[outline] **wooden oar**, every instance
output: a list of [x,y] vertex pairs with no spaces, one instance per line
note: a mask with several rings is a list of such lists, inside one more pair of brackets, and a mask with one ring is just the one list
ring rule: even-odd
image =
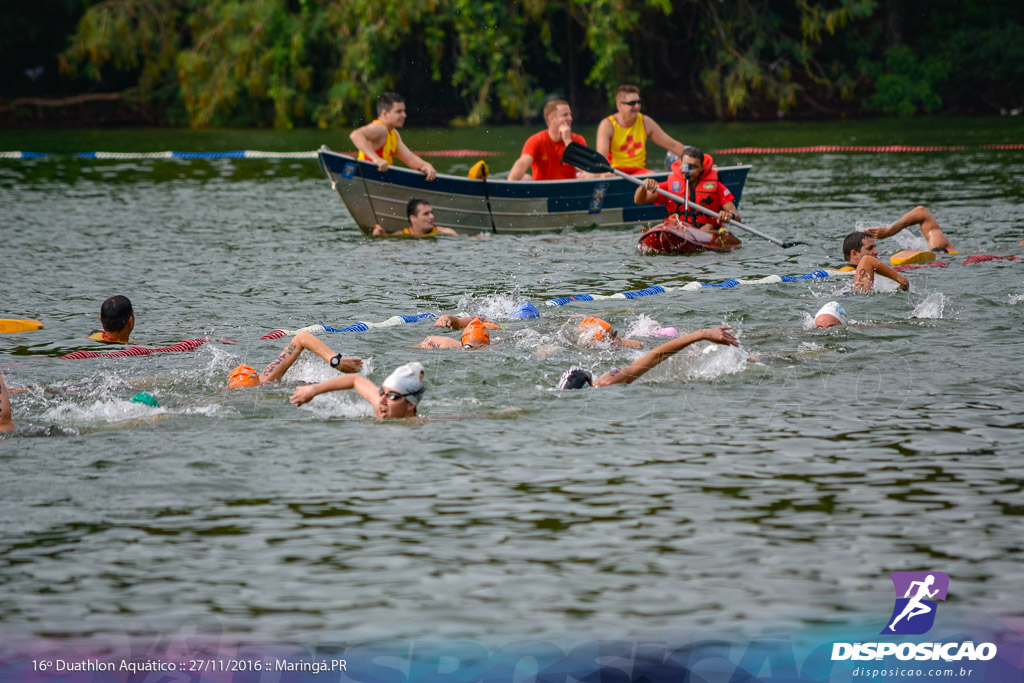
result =
[[[644,186],[644,181],[631,175],[612,167],[608,160],[597,151],[575,142],[571,142],[563,152],[562,160],[582,170],[592,173],[612,173],[640,186]],[[657,192],[662,195],[689,209],[694,209],[712,217],[718,218],[718,213],[658,187]],[[742,224],[737,221],[730,221],[729,225],[737,227],[785,248],[789,248],[794,246],[808,243],[799,241],[791,242],[784,242]]]

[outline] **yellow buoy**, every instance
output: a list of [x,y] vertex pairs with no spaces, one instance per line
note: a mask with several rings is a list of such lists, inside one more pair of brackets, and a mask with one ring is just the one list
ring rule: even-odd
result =
[[14,319],[0,318],[0,333],[14,333],[37,330],[44,327],[43,323],[38,320],[32,319]]

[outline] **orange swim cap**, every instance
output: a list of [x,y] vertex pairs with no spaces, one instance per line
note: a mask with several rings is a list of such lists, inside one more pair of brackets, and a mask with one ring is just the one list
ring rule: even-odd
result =
[[259,375],[255,369],[249,366],[243,364],[236,367],[229,373],[228,384],[228,388],[250,387],[259,385]]
[[594,340],[601,340],[605,338],[606,332],[610,338],[615,338],[617,335],[613,327],[607,322],[599,318],[593,317],[588,317],[579,323],[579,329],[581,333],[591,335]]
[[490,343],[490,339],[486,324],[481,321],[478,316],[476,317],[464,328],[461,339],[463,345],[471,344],[473,342],[481,342],[485,345]]

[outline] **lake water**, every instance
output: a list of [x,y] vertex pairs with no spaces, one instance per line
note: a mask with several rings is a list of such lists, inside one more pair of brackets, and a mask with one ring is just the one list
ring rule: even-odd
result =
[[[347,148],[344,131],[2,131],[0,148],[57,152],[51,159],[0,161],[0,316],[40,318],[45,330],[0,337],[0,366],[13,395],[17,434],[0,439],[0,640],[54,643],[173,631],[190,618],[201,632],[310,642],[422,638],[604,638],[699,632],[744,636],[864,623],[877,629],[892,609],[891,571],[938,569],[952,578],[945,618],[970,609],[998,619],[1021,615],[1024,607],[1024,393],[1024,261],[960,264],[970,254],[1024,255],[1024,153],[980,147],[1024,140],[1020,119],[900,121],[745,124],[668,128],[679,138],[706,147],[884,144],[965,145],[963,151],[895,154],[716,155],[718,164],[753,163],[742,206],[745,222],[776,237],[813,244],[786,250],[748,235],[736,253],[654,258],[634,254],[635,230],[607,230],[414,241],[365,239],[312,161],[101,161],[73,158],[69,152]],[[427,367],[421,422],[379,424],[351,391],[324,396],[299,409],[286,400],[298,382],[326,380],[333,373],[317,358],[302,358],[279,385],[225,391],[227,371],[242,361],[261,369],[286,342],[259,340],[270,329],[380,321],[398,313],[484,313],[507,326],[484,352],[432,351],[411,348],[433,330],[428,322],[322,337],[333,349],[365,359],[367,375],[378,383],[398,364],[417,359]],[[947,267],[911,271],[912,291],[848,295],[848,277],[546,307],[549,297],[778,274],[797,275],[840,263],[842,237],[852,229],[891,222],[918,203],[929,207],[961,254]],[[680,355],[632,386],[566,393],[552,389],[565,369],[578,364],[601,372],[630,362],[640,351],[585,348],[571,333],[580,315],[598,315],[641,338],[655,328],[732,325],[743,347]],[[90,345],[101,301],[112,294],[128,295],[136,310],[135,340],[155,347],[201,336],[217,337],[194,352],[121,359],[61,360],[56,356]],[[413,149],[489,149],[491,170],[508,170],[528,129],[504,128],[488,132],[409,129],[404,135]],[[829,299],[840,299],[854,324],[826,331],[809,329],[809,316]],[[917,230],[878,243],[883,255],[926,245]],[[540,320],[517,321],[507,314],[524,299],[541,306]],[[438,170],[463,174],[475,159],[436,159]],[[157,397],[158,409],[129,401],[140,390]]]

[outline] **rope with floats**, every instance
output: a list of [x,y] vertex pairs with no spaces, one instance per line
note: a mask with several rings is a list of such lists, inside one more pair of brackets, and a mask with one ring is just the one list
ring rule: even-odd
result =
[[635,299],[675,291],[698,291],[704,288],[732,288],[743,285],[765,285],[786,282],[817,280],[825,280],[832,274],[840,271],[828,271],[821,269],[803,275],[789,276],[772,275],[756,279],[729,279],[718,283],[694,282],[678,287],[671,287],[656,285],[644,289],[621,292],[609,295],[595,294],[582,294],[548,299],[545,304],[549,306],[562,306],[570,303],[611,299]]
[[[69,155],[84,159],[121,160],[176,159],[186,160],[207,159],[317,159],[318,151],[285,152],[250,150],[233,150],[235,151],[207,152],[167,151],[153,152],[116,152],[94,151],[73,153]],[[419,151],[420,156],[463,157],[497,156],[503,152],[466,149]],[[64,156],[56,153],[25,151],[2,151],[0,155],[2,159],[33,159]]]
[[[831,277],[852,275],[854,271],[843,271],[832,269],[821,269],[803,275],[787,276],[773,275],[755,279],[729,279],[718,283],[700,282],[691,282],[679,287],[671,287],[656,285],[642,289],[622,292],[608,295],[598,294],[582,294],[552,298],[544,302],[549,306],[561,306],[573,303],[612,299],[636,299],[676,291],[694,292],[706,288],[718,288],[729,289],[744,285],[768,285],[789,282],[825,280]],[[1020,260],[1017,256],[972,255],[963,261],[961,265],[967,265],[996,260]],[[909,265],[893,266],[896,271],[949,266],[948,262],[937,262],[926,265]]]
[[139,356],[169,352],[186,352],[194,350],[206,342],[207,338],[184,339],[171,346],[156,348],[133,346],[114,352],[96,352],[85,350],[77,351],[58,357],[64,359],[114,358]]
[[[236,150],[219,152],[195,152],[173,151],[147,152],[115,152],[95,151],[71,153],[70,156],[86,159],[115,160],[174,159],[190,160],[201,159],[316,159],[318,151],[283,152],[252,150]],[[954,151],[961,151],[968,148],[964,146],[934,145],[816,145],[797,147],[736,147],[711,150],[716,154],[758,155],[765,154],[797,154],[851,152],[882,153],[908,153]],[[453,158],[499,156],[503,152],[490,150],[453,149],[418,151],[419,156],[449,157]],[[0,151],[0,159],[36,159],[69,155],[47,152],[23,151]],[[978,144],[979,149],[994,150],[1024,150],[1024,143]]]
[[427,312],[413,315],[396,315],[379,322],[357,322],[344,328],[336,328],[322,324],[315,324],[294,330],[276,329],[264,335],[259,339],[276,339],[297,334],[301,332],[309,332],[314,334],[323,333],[339,333],[362,332],[374,328],[383,328],[392,327],[404,324],[419,322],[425,319],[434,319],[438,316],[433,313]]

